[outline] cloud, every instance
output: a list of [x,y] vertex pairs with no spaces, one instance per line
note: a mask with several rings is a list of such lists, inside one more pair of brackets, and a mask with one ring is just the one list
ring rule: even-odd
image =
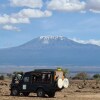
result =
[[0,16],[0,24],[10,24],[8,23],[13,24],[14,24],[27,23],[25,24],[30,23],[30,18],[34,18],[47,17],[51,16],[53,14],[51,12],[47,10],[43,11],[42,11],[38,9],[23,9],[17,13],[13,13],[10,15],[5,14]]
[[70,39],[72,40],[79,43],[86,44],[92,44],[100,46],[100,40],[91,39],[89,40],[83,40],[75,38],[72,38],[74,39]]
[[87,3],[86,7],[88,7],[86,8],[93,12],[96,13],[100,13],[100,0],[88,0]]
[[19,17],[18,19],[18,17],[14,17],[10,15],[4,14],[5,15],[1,15],[0,18],[0,24],[9,24],[7,23],[13,24],[26,23],[30,23],[29,19],[27,18],[23,18]]
[[89,9],[91,10],[88,10],[94,13],[100,13],[100,10]]
[[19,13],[15,14],[12,14],[13,17],[26,18],[37,18],[44,17],[48,17],[52,15],[52,12],[48,11],[49,10],[42,11],[38,9],[22,9]]
[[47,5],[48,9],[55,10],[66,11],[67,12],[80,11],[84,10],[85,8],[86,3],[82,1],[76,0],[51,0],[50,3],[49,1]]
[[36,8],[40,8],[44,5],[43,4],[42,0],[10,0],[10,3],[11,5],[17,7],[15,6],[20,7],[25,7]]
[[73,12],[78,11],[82,13],[87,13],[85,12],[90,11],[94,13],[100,13],[100,0],[83,0],[85,1],[79,0],[52,0],[48,2],[47,3],[47,8],[51,10],[56,10],[60,11]]
[[16,27],[11,25],[4,25],[2,28],[2,29],[12,31],[12,30],[15,31],[19,31],[21,30]]

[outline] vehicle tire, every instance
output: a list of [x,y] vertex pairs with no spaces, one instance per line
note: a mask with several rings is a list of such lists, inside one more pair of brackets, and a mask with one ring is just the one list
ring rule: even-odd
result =
[[23,92],[23,96],[29,96],[30,93],[28,92]]
[[11,91],[11,95],[14,96],[18,96],[20,94],[18,90],[19,89],[13,88]]
[[45,94],[44,90],[41,88],[37,90],[37,96],[40,97],[44,97],[45,95]]
[[51,98],[55,96],[55,92],[52,92],[48,93],[48,96]]
[[62,79],[58,79],[57,84],[58,88],[61,89],[62,89],[63,85],[63,83]]
[[63,81],[63,86],[64,88],[68,88],[69,85],[69,81],[66,77]]

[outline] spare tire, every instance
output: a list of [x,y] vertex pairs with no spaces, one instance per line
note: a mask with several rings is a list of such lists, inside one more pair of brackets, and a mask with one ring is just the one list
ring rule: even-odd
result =
[[64,88],[68,88],[69,85],[69,81],[66,77],[63,81],[63,86]]
[[57,84],[57,85],[60,90],[63,86],[63,82],[62,79],[58,79]]

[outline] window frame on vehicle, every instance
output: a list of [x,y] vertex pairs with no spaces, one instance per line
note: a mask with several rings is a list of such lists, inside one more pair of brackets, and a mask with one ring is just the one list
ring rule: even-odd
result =
[[[47,72],[46,73],[44,72],[44,73],[32,73],[32,79],[31,79],[33,85],[33,83],[43,83],[44,84],[44,83],[52,83],[52,73],[49,73]],[[44,80],[42,79],[43,78],[43,75],[50,75],[50,80],[48,81],[45,79]],[[34,76],[36,75],[37,76],[40,75],[41,77],[38,77],[41,78],[41,79],[36,79],[36,80],[34,79],[35,81],[33,81]],[[45,78],[46,78],[46,77]]]
[[[29,83],[30,81],[30,77],[29,76],[25,76],[24,78],[23,76],[23,82],[25,83]],[[26,82],[25,78],[28,78]]]

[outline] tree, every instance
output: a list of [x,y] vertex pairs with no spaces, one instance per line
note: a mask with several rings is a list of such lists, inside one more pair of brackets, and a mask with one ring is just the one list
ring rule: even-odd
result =
[[84,72],[79,72],[81,73],[77,73],[75,77],[72,78],[74,79],[78,79],[83,80],[85,86],[86,82],[86,79],[88,79],[88,74]]
[[67,77],[69,72],[68,69],[63,69],[64,75],[66,77]]
[[85,88],[86,84],[87,84],[86,79],[88,79],[88,74],[84,72],[79,72],[81,73],[77,73],[74,78],[73,76],[73,79],[79,79],[84,81],[80,84],[80,83],[76,86],[80,89],[81,89]]
[[1,75],[0,78],[0,80],[4,80],[4,75]]
[[94,74],[93,77],[96,81],[96,85],[98,85],[100,80],[100,74]]

